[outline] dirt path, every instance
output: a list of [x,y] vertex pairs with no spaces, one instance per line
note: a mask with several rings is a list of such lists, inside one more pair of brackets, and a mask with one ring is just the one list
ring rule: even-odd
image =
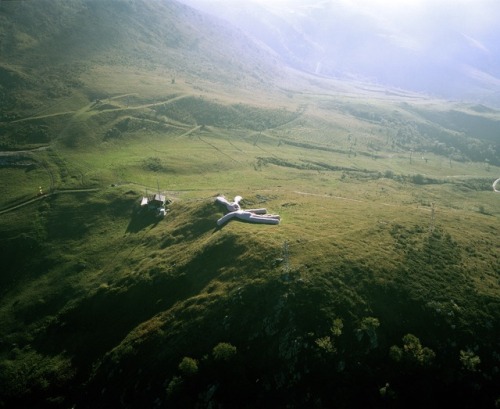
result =
[[49,114],[41,115],[29,117],[18,119],[10,122],[11,124],[16,123],[24,122],[32,120],[42,119],[52,117],[67,115],[73,114],[77,111],[62,111],[64,112],[60,112]]
[[178,136],[176,137],[179,138],[184,137],[189,135],[194,132],[200,129],[201,129],[201,125],[200,125],[198,126],[197,126]]
[[94,192],[100,190],[96,188],[88,188],[86,189],[80,189],[62,190],[56,191],[46,194],[44,194],[34,198],[22,201],[16,204],[12,205],[7,208],[0,210],[0,215],[13,211],[38,201],[40,201],[48,197],[60,194],[77,193]]
[[97,114],[103,112],[123,111],[130,110],[134,110],[138,109],[149,108],[154,106],[167,105],[169,104],[188,97],[190,96],[188,94],[184,94],[167,100],[151,103],[141,105],[124,107],[117,108],[113,108],[105,109],[98,111],[94,112]]
[[15,156],[19,154],[23,154],[35,152],[39,151],[43,151],[49,149],[49,146],[43,146],[36,148],[27,150],[7,151],[0,151],[0,156]]
[[100,114],[101,113],[119,111],[127,111],[147,108],[169,104],[188,97],[190,95],[185,94],[165,100],[157,102],[139,105],[105,109],[100,110],[95,108],[99,106],[100,104],[135,94],[123,94],[101,100],[100,103],[92,102],[84,106],[77,110],[69,111],[64,111],[40,115],[35,115],[28,117],[22,118],[9,122],[10,124],[23,122],[59,116],[72,115],[74,119],[84,116],[86,114],[91,116]]

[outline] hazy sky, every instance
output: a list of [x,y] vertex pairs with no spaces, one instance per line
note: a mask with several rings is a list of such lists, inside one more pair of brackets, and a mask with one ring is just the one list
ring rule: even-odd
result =
[[194,4],[211,5],[216,9],[223,4],[234,9],[239,5],[247,7],[253,3],[289,16],[295,14],[299,16],[314,9],[320,9],[335,10],[340,8],[369,19],[378,29],[376,35],[384,36],[398,46],[419,51],[436,46],[435,40],[441,35],[459,35],[473,47],[484,53],[493,53],[482,39],[491,44],[493,38],[500,40],[500,0],[184,0],[188,3]]
[[342,7],[349,8],[356,12],[367,14],[382,20],[389,19],[395,23],[399,22],[403,25],[410,27],[417,25],[425,26],[429,19],[433,20],[438,19],[445,25],[451,24],[460,25],[466,30],[481,31],[499,26],[500,18],[500,0],[494,0],[194,0],[194,2],[207,4],[222,3],[228,4],[234,7],[238,5],[248,5],[254,3],[269,7],[282,9],[288,12],[296,12],[300,13],[301,9],[315,7]]
[[500,0],[179,0],[227,19],[271,46],[287,58],[294,63],[299,59],[303,69],[329,75],[340,73],[358,74],[362,77],[403,87],[413,87],[418,90],[448,89],[460,94],[465,82],[472,80],[485,90],[500,93],[500,33]]

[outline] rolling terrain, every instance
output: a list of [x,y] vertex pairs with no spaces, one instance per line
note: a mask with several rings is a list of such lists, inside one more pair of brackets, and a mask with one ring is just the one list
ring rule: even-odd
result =
[[[294,71],[274,53],[225,23],[174,1],[146,0],[0,2],[0,97],[0,258],[0,407],[52,408],[263,407],[275,408],[430,407],[493,408],[500,403],[500,281],[499,196],[491,186],[500,175],[499,110],[475,103],[444,101],[413,92],[355,81],[340,81]],[[242,208],[265,207],[282,218],[277,227],[233,221],[219,228],[215,223],[225,212],[214,202],[217,195],[243,196]],[[160,191],[171,201],[165,218],[160,219],[140,209],[140,197]]]

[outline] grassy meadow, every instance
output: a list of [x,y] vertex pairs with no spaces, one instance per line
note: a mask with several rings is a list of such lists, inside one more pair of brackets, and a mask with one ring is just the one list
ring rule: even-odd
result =
[[[289,70],[236,31],[174,2],[59,2],[52,8],[42,1],[0,3],[0,47],[10,61],[0,63],[0,226],[0,408],[84,408],[107,407],[142,408],[268,408],[422,408],[492,408],[500,406],[500,282],[499,195],[491,187],[500,174],[498,135],[500,111],[474,103],[444,101],[415,93],[357,82],[322,78]],[[242,208],[262,208],[281,217],[279,226],[259,225],[234,220],[219,228],[215,222],[226,212],[214,198],[242,196]],[[170,200],[165,219],[140,210],[140,199],[159,190]]]
[[[375,118],[412,117],[404,121],[417,121],[403,98],[365,100],[366,96],[301,94],[282,96],[283,104],[259,104],[256,95],[251,101],[195,94],[179,78],[164,95],[136,88],[91,101],[60,103],[40,114],[15,120],[20,124],[41,123],[55,131],[40,150],[28,149],[29,167],[1,167],[5,187],[2,202],[3,255],[8,267],[2,278],[3,384],[7,391],[4,402],[34,403],[41,397],[69,402],[87,378],[88,402],[94,402],[105,378],[109,389],[100,399],[111,404],[123,387],[131,403],[149,401],[140,393],[141,387],[153,389],[160,399],[183,405],[194,404],[187,391],[207,388],[215,380],[229,388],[232,382],[221,375],[227,368],[207,353],[222,341],[238,348],[229,373],[246,380],[232,391],[222,388],[215,399],[231,404],[242,393],[250,393],[256,405],[267,396],[280,401],[288,387],[305,392],[292,399],[298,403],[311,390],[325,403],[342,398],[349,376],[361,382],[342,399],[383,406],[379,389],[393,382],[402,402],[414,398],[403,380],[416,376],[410,367],[422,365],[430,381],[455,368],[445,387],[453,391],[453,398],[479,399],[473,388],[488,392],[494,376],[496,342],[491,331],[498,326],[498,236],[499,198],[490,187],[500,167],[427,151],[427,136],[412,130],[406,145],[398,139],[399,129]],[[234,221],[218,229],[215,222],[224,212],[213,200],[219,195],[243,195],[243,208],[264,207],[282,217],[280,226],[255,225]],[[390,356],[405,334],[413,334],[433,352],[434,361],[412,364]],[[138,213],[140,198],[159,189],[172,201],[165,219],[160,220]],[[332,391],[314,390],[311,377],[323,377],[329,364],[339,386]],[[147,366],[147,374],[134,385],[114,370],[123,366],[128,372]],[[184,355],[196,362],[196,375],[178,374],[175,369]],[[480,358],[482,371],[462,369],[460,353]],[[378,382],[357,375],[355,362],[362,360]],[[460,393],[454,388],[472,374],[476,379]],[[452,398],[434,385],[431,399]],[[260,376],[265,389],[253,386],[248,378]],[[369,392],[362,398],[356,397],[357,387]],[[345,328],[329,333],[332,322]],[[257,354],[264,345],[269,354]]]

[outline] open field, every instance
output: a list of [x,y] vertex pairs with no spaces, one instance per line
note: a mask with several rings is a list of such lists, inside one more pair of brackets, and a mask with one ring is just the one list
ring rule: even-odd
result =
[[[27,182],[22,185],[36,191],[42,184],[45,190],[70,187],[129,182],[151,187],[157,186],[157,180],[167,190],[196,190],[202,186],[210,189],[237,188],[225,177],[239,181],[242,176],[250,189],[270,183],[267,175],[278,168],[287,173],[295,169],[303,176],[297,179],[313,177],[317,180],[323,180],[328,189],[328,179],[338,179],[339,172],[360,178],[376,179],[381,177],[406,179],[417,178],[416,184],[471,185],[481,183],[480,190],[485,190],[489,180],[493,181],[500,170],[497,166],[429,152],[424,137],[414,130],[406,147],[396,135],[410,125],[368,120],[339,109],[325,111],[322,107],[325,96],[319,97],[316,103],[310,95],[303,102],[297,96],[294,101],[295,107],[272,109],[266,106],[242,104],[238,100],[222,102],[184,93],[175,93],[156,99],[143,101],[135,93],[119,95],[85,105],[69,114],[63,110],[62,126],[48,151],[33,151],[28,155],[40,165],[34,165],[40,174],[38,181],[28,182],[32,175],[25,171]],[[393,111],[394,101],[373,102],[371,106],[362,98],[364,105],[380,111],[374,116]],[[12,121],[18,123],[38,122],[44,118],[39,115]],[[5,200],[12,200],[11,194],[3,196]],[[44,115],[59,116],[58,111]],[[347,105],[352,98],[346,98],[343,103]],[[272,167],[273,171],[266,173],[266,167]],[[43,165],[47,174],[43,177]],[[341,101],[341,95],[334,98]]]
[[[0,258],[0,408],[191,407],[353,408],[447,407],[492,408],[500,402],[500,342],[500,196],[491,186],[500,175],[499,111],[474,103],[443,101],[417,93],[354,81],[324,78],[291,70],[242,35],[175,2],[62,2],[52,9],[40,3],[1,2],[0,47],[9,60],[0,64]],[[218,228],[216,222],[226,211],[214,202],[217,195],[242,196],[242,208],[262,208],[281,217],[280,225],[271,226],[232,221]],[[141,197],[161,191],[169,199],[167,215],[161,219],[139,207]]]
[[[1,314],[3,345],[16,345],[15,352],[4,349],[4,370],[19,379],[18,365],[34,365],[42,371],[23,378],[21,385],[53,378],[63,392],[91,374],[90,361],[99,365],[91,377],[91,395],[114,365],[137,365],[129,356],[131,349],[141,356],[150,348],[172,348],[169,343],[192,336],[214,320],[233,317],[223,306],[251,291],[270,293],[260,313],[252,307],[253,314],[271,314],[276,297],[296,293],[294,331],[278,317],[263,318],[286,334],[276,349],[290,348],[286,336],[304,337],[304,344],[330,349],[323,326],[337,316],[349,329],[365,317],[376,317],[381,326],[379,350],[387,348],[407,333],[415,333],[441,357],[442,365],[457,365],[442,349],[468,350],[472,344],[469,321],[478,320],[476,332],[492,324],[481,305],[499,297],[498,242],[499,197],[490,186],[500,170],[499,166],[455,158],[417,148],[424,138],[413,132],[411,145],[393,144],[398,131],[388,124],[365,118],[351,97],[300,95],[278,109],[228,98],[208,99],[185,91],[145,98],[124,92],[68,110],[61,106],[34,116],[16,119],[16,124],[57,120],[47,149],[29,151],[30,168],[5,166],[0,169],[4,183],[3,210],[37,197],[40,186],[46,195],[33,203],[0,215],[4,235],[3,246],[7,264],[15,261],[22,248],[30,247],[33,256],[4,273]],[[246,330],[229,324],[214,333],[204,344],[190,342],[164,358],[167,367],[184,355],[199,358],[221,339],[251,351],[277,330],[256,328],[250,317],[243,320],[257,343],[246,344],[240,337]],[[283,218],[279,226],[263,226],[234,222],[217,230],[215,222],[222,213],[213,200],[219,194],[244,196],[243,207],[264,207]],[[159,188],[173,201],[165,220],[148,220],[136,214],[140,197]],[[424,322],[439,311],[455,306],[464,312],[458,319],[441,318],[458,331],[453,347]],[[388,99],[361,103],[381,117],[401,103]],[[272,358],[280,371],[303,372],[298,361],[278,357]],[[310,297],[327,297],[321,303],[323,321],[311,320]],[[361,359],[358,351],[339,346],[338,361]],[[493,353],[484,345],[478,353],[487,365],[494,365]],[[44,392],[42,385],[23,393],[28,402]],[[200,328],[194,329],[189,313],[195,304]],[[172,335],[156,346],[158,334],[168,330]],[[325,102],[335,99],[336,108],[325,108]],[[128,384],[118,376],[110,385]],[[379,376],[391,378],[390,370],[386,368]],[[154,363],[149,363],[151,374],[158,372]],[[293,381],[294,387],[305,387],[303,382]],[[136,312],[123,314],[133,304]],[[406,311],[406,320],[394,311]],[[184,321],[186,330],[175,330]],[[92,339],[99,330],[99,343]],[[19,393],[8,392],[12,399]]]

